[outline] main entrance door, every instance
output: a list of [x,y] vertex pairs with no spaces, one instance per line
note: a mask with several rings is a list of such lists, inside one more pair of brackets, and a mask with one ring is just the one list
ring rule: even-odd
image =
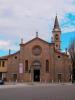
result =
[[40,80],[40,70],[36,70],[38,69],[34,70],[34,82],[39,82]]
[[41,65],[39,61],[34,61],[33,66],[33,81],[36,82],[40,82],[40,69]]

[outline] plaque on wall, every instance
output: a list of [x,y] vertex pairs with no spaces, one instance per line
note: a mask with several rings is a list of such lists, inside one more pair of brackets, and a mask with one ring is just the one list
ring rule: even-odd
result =
[[23,63],[19,63],[19,74],[23,74]]

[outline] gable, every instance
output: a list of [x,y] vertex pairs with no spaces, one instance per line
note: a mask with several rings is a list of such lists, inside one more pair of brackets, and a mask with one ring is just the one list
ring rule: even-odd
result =
[[[37,37],[33,39],[24,44],[20,44],[20,46],[24,46],[35,43],[35,42],[38,43],[42,43],[48,45],[53,45],[53,43],[50,43],[44,40],[39,38],[40,37]],[[38,45],[37,43],[36,45]]]

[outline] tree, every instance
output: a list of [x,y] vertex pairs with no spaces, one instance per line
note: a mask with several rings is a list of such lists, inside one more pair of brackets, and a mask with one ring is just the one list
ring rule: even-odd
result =
[[72,66],[72,83],[74,83],[75,81],[75,40],[73,40],[71,44],[69,49],[69,53],[71,58]]

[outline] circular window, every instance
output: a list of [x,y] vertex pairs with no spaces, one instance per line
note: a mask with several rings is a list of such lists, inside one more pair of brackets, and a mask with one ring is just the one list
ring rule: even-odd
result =
[[17,56],[15,56],[15,59],[17,59]]
[[42,50],[40,46],[36,45],[38,46],[34,46],[32,50],[32,53],[37,56],[40,55]]

